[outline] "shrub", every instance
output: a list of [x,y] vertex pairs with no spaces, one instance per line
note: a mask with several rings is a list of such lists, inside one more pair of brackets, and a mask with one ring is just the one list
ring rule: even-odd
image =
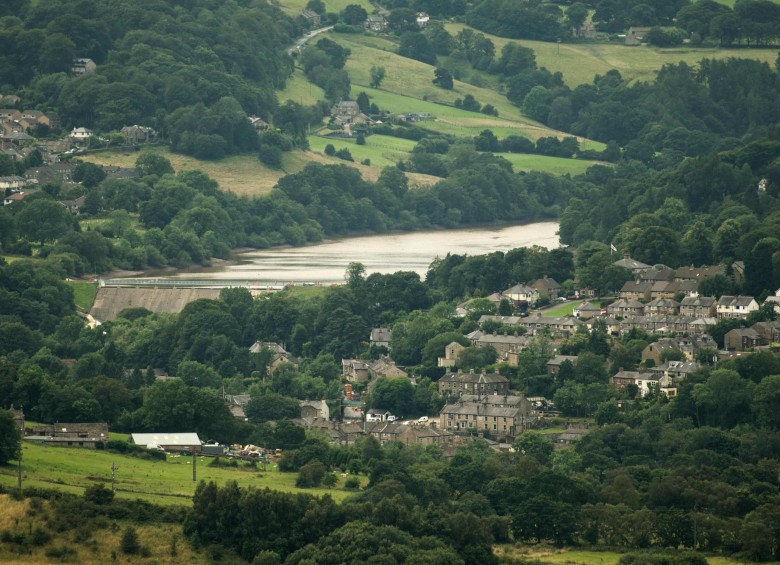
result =
[[84,496],[86,500],[99,505],[108,504],[112,502],[115,494],[112,490],[107,488],[102,482],[94,485],[90,486],[85,489]]
[[124,531],[120,543],[120,548],[122,552],[129,555],[138,553],[140,549],[137,532],[132,526],[128,526]]
[[324,149],[325,154],[329,156],[334,156],[336,152],[335,147],[331,144],[327,144]]
[[354,160],[350,152],[347,148],[344,148],[340,149],[335,152],[335,156],[341,159],[348,161],[354,161]]
[[348,490],[358,490],[360,486],[360,482],[358,478],[354,477],[351,477],[346,480],[344,484],[344,488]]
[[324,464],[316,459],[300,467],[298,476],[296,480],[296,486],[300,488],[311,488],[320,486],[326,474],[326,469]]

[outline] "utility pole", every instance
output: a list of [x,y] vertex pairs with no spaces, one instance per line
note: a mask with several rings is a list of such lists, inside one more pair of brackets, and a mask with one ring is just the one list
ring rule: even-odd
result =
[[112,462],[112,468],[111,466],[112,474],[112,492],[115,492],[115,474],[118,469],[120,469],[114,464],[116,463]]
[[193,457],[192,461],[193,479],[192,477],[193,482],[196,482],[196,475],[197,457],[196,453],[193,449],[192,456]]

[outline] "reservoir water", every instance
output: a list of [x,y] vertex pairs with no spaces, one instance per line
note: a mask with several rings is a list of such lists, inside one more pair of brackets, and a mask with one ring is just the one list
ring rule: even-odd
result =
[[343,282],[346,269],[351,262],[361,262],[366,268],[366,273],[392,273],[400,270],[417,272],[423,279],[433,259],[451,254],[477,255],[536,245],[549,249],[558,247],[557,222],[539,222],[531,224],[496,227],[387,234],[345,238],[303,247],[290,247],[248,251],[236,255],[237,262],[204,269],[182,271],[157,278],[173,279],[248,280],[271,284],[293,282],[297,284],[311,283],[322,284]]

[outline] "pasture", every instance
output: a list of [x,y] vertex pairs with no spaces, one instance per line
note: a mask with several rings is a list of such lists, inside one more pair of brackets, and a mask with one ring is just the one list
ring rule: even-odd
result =
[[[111,484],[112,464],[117,465],[115,484],[118,497],[133,499],[137,498],[161,505],[189,505],[197,483],[193,481],[192,457],[169,454],[167,461],[153,461],[99,450],[44,446],[23,442],[23,487],[35,487],[81,494],[86,487],[101,482]],[[299,489],[295,487],[296,473],[282,473],[270,462],[264,471],[262,464],[252,467],[243,462],[236,468],[208,466],[214,458],[198,457],[196,464],[197,481],[213,481],[221,485],[233,480],[243,487],[252,486],[286,492],[303,492],[319,496],[328,494],[338,501],[342,500],[351,493],[343,489],[343,478],[339,475],[339,482],[333,489]],[[14,488],[17,484],[17,470],[15,466],[0,467],[0,484],[7,488]]]
[[[631,80],[652,81],[663,65],[682,61],[694,66],[703,58],[722,59],[731,57],[756,59],[773,65],[777,57],[777,48],[730,48],[685,46],[676,48],[661,49],[647,46],[626,46],[619,43],[560,43],[524,40],[514,40],[500,37],[473,30],[484,35],[495,43],[497,55],[506,43],[513,41],[534,50],[538,67],[545,67],[552,72],[561,71],[565,81],[571,87],[586,83],[592,83],[595,74],[602,75],[612,69],[618,70],[624,78]],[[467,26],[448,22],[445,26],[449,33],[454,35]]]
[[[347,5],[354,4],[362,6],[369,14],[373,12],[374,8],[369,0],[323,0],[326,7],[326,12],[340,13]],[[284,12],[293,17],[297,17],[306,7],[308,0],[280,0],[272,3],[276,3]]]
[[88,312],[91,308],[97,293],[97,283],[84,281],[67,281],[68,286],[73,290],[75,306],[79,312]]

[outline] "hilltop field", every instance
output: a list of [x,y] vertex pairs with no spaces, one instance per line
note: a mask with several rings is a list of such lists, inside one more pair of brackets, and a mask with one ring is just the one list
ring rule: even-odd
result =
[[[566,134],[549,128],[524,116],[520,109],[509,102],[502,92],[503,87],[493,75],[469,69],[463,71],[463,81],[456,80],[452,90],[443,90],[432,84],[434,66],[396,55],[397,40],[385,35],[361,35],[328,33],[324,36],[351,50],[345,68],[350,77],[352,98],[364,91],[380,109],[396,113],[412,112],[429,113],[435,118],[420,124],[423,128],[457,137],[474,137],[487,128],[500,138],[515,134],[534,139],[550,136],[562,137]],[[223,190],[246,196],[267,194],[282,176],[301,171],[307,163],[346,164],[359,170],[366,180],[376,180],[382,168],[409,158],[415,141],[380,135],[366,137],[366,145],[358,146],[354,139],[330,138],[323,122],[322,127],[312,132],[309,138],[310,149],[284,153],[281,169],[265,167],[254,155],[231,156],[219,161],[204,161],[171,152],[165,147],[149,148],[170,160],[175,170],[199,169],[218,181]],[[663,49],[596,43],[566,44],[520,40],[520,44],[535,50],[538,66],[561,72],[569,86],[592,82],[594,76],[616,68],[627,79],[649,81],[664,64],[684,61],[692,65],[704,58],[750,57],[773,64],[777,55],[774,49],[677,48]],[[579,174],[597,162],[526,154],[502,154],[517,171],[541,171],[556,174]],[[283,90],[276,92],[280,103],[289,100],[309,106],[325,98],[323,90],[307,80],[301,69],[296,68]],[[132,166],[139,155],[135,151],[108,151],[85,156],[84,160],[103,165]],[[492,104],[500,113],[495,117],[454,108],[455,100],[470,94],[482,104]],[[369,88],[369,75],[371,66],[384,66],[387,75],[379,88]],[[323,152],[328,143],[337,149],[348,148],[355,162],[347,162]],[[407,172],[412,186],[428,185],[439,181],[438,177]],[[302,1],[288,0],[279,4],[288,14],[297,14],[306,5]],[[603,150],[603,144],[580,138],[582,149]],[[497,53],[510,40],[485,34],[495,44]],[[445,28],[453,35],[468,26],[449,22]],[[340,11],[350,1],[342,0],[329,3],[329,10]],[[364,0],[360,4],[370,12],[371,5]]]

